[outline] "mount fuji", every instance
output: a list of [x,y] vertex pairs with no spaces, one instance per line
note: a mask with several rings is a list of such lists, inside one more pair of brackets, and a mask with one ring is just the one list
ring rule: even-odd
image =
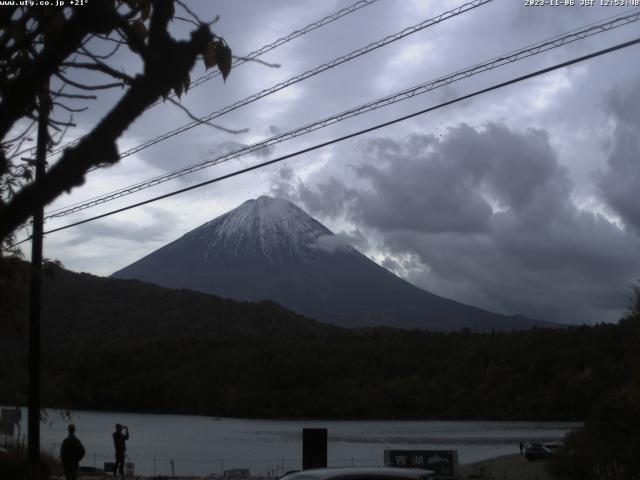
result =
[[257,199],[247,201],[235,209],[208,222],[113,274],[115,278],[143,280],[166,287],[189,289],[237,300],[253,301],[270,299],[296,312],[324,322],[346,327],[382,326],[449,331],[467,327],[475,331],[512,330],[555,325],[518,316],[508,316],[494,313],[438,296],[414,286],[375,263],[336,236],[327,228],[293,204],[285,200],[263,196]]

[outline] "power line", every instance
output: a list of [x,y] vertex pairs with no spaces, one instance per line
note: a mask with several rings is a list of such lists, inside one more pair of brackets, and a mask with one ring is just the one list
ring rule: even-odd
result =
[[[244,63],[251,61],[264,54],[305,34],[338,20],[343,17],[375,3],[380,0],[360,0],[342,9],[313,22],[280,38],[253,51],[242,57],[233,58],[232,68],[236,68]],[[221,75],[220,70],[214,70],[208,74],[202,76],[192,82],[189,88],[192,89],[201,84],[216,77]],[[49,156],[54,155],[69,147],[73,146],[80,142],[83,137],[80,137],[54,149],[49,154]],[[159,101],[147,107],[147,110],[156,106],[163,102]],[[171,97],[175,97],[174,93]]]
[[[379,0],[361,0],[349,6],[319,20],[310,24],[305,27],[275,41],[270,44],[266,45],[255,51],[250,53],[243,57],[236,58],[232,63],[233,68],[252,60],[296,38],[312,31],[325,25],[333,22],[344,16],[377,2]],[[219,70],[216,70],[195,80],[190,85],[190,89],[222,74]],[[154,106],[163,102],[158,101]]]
[[102,195],[51,211],[45,218],[53,218],[65,216],[154,186],[171,180],[239,157],[326,127],[333,124],[431,91],[477,74],[509,64],[615,28],[640,20],[640,10],[636,9],[634,13],[613,17],[604,22],[589,25],[581,29],[577,29],[568,34],[551,38],[478,64],[473,66],[368,103],[250,145],[238,149],[197,164],[166,174]]
[[[230,178],[277,163],[290,158],[377,130],[445,107],[486,93],[548,73],[575,64],[622,49],[635,45],[640,43],[640,37],[636,39],[604,49],[549,67],[503,82],[494,85],[437,105],[364,129],[310,147],[249,167],[162,195],[99,215],[44,232],[45,235],[57,232],[141,206],[151,203]],[[31,239],[27,238],[8,248],[12,248]]]
[[[316,67],[263,90],[239,101],[203,116],[198,121],[194,121],[158,136],[121,153],[119,159],[125,158],[149,147],[228,113],[309,78],[347,62],[420,31],[488,3],[494,0],[474,0],[469,2],[393,34]],[[103,167],[94,167],[90,171]]]
[[[200,120],[191,122],[136,146],[119,154],[119,160],[181,133],[227,113],[285,88],[334,67],[419,31],[478,7],[494,0],[475,0],[452,9],[386,37],[314,68],[246,98],[200,118]],[[93,171],[104,167],[93,167],[88,171]],[[55,212],[68,207],[61,207],[50,212]]]

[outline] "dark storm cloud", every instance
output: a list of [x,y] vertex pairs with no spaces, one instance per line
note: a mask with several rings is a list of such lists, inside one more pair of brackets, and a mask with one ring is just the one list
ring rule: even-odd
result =
[[[638,150],[633,141],[637,125],[638,89],[618,88],[602,108],[604,96],[614,82],[621,85],[638,74],[630,49],[443,109],[429,116],[383,130],[387,138],[361,143],[347,142],[288,161],[288,168],[246,175],[154,205],[175,215],[162,220],[149,217],[146,206],[59,236],[49,236],[50,256],[91,273],[111,273],[210,219],[271,189],[273,195],[293,200],[333,229],[344,240],[420,286],[449,297],[486,308],[543,318],[578,321],[615,320],[624,306],[629,284],[639,275],[637,239],[599,216],[577,209],[574,204],[587,205],[597,194],[630,226],[639,224],[633,192],[638,182],[630,155]],[[55,207],[81,200],[184,167],[404,89],[621,12],[608,7],[525,7],[522,1],[498,0],[429,28],[211,121],[231,129],[250,129],[236,136],[201,125],[160,143],[91,176],[87,184]],[[204,116],[337,57],[465,2],[382,1],[298,38],[261,57],[265,61],[282,65],[277,70],[252,61],[234,69],[225,83],[219,77],[189,90],[180,100],[194,115]],[[191,8],[206,21],[221,15],[214,28],[240,57],[347,5],[343,2],[245,0],[241,2],[192,2]],[[397,117],[542,67],[629,39],[634,24],[433,91],[277,146],[286,153]],[[192,121],[182,110],[166,102],[142,115],[118,142],[123,151]],[[120,89],[101,93],[88,111],[77,114],[78,133],[86,133],[124,93]],[[217,176],[258,160],[249,156],[180,178],[188,184]],[[127,72],[138,72],[141,63],[125,47],[108,63]],[[183,38],[194,26],[174,21],[172,25]],[[194,80],[206,72],[199,61],[190,76]],[[157,193],[174,189],[172,184],[163,184]],[[86,75],[85,81],[98,84],[98,77]],[[600,151],[605,141],[609,144],[606,156]],[[105,53],[107,45],[96,45],[98,52]],[[593,170],[602,172],[594,184]]]
[[331,178],[326,181],[317,185],[314,190],[308,189],[301,184],[297,192],[300,198],[310,211],[336,217],[340,215],[348,205],[352,205],[352,202],[358,200],[358,192],[355,190],[346,186],[341,180]]
[[334,177],[322,183],[313,190],[300,186],[298,196],[313,212],[334,216],[341,210],[348,210],[350,218],[382,231],[406,229],[427,232],[482,232],[487,230],[493,213],[492,201],[499,208],[510,208],[534,223],[554,209],[562,208],[570,189],[570,183],[565,170],[559,166],[545,132],[538,130],[529,130],[524,133],[514,132],[504,125],[489,123],[481,131],[463,124],[449,130],[445,138],[441,140],[432,135],[413,135],[402,141],[383,138],[365,142],[362,154],[367,160],[351,166],[357,177],[366,183],[367,188],[353,189]]
[[271,181],[270,192],[274,197],[292,200],[295,196],[296,192],[296,186],[295,188],[296,178],[292,169],[288,167],[282,167],[274,172],[271,177]]
[[638,134],[640,127],[640,79],[636,79],[633,83],[627,84],[623,87],[617,87],[612,90],[607,103],[608,110],[615,125],[610,147],[610,153],[605,171],[599,174],[597,182],[601,193],[605,200],[622,218],[628,225],[640,230],[640,138]]
[[[589,236],[589,227],[577,232],[570,227],[563,229],[557,226],[535,233],[520,231],[512,225],[495,233],[471,236],[451,233],[431,235],[412,232],[393,232],[385,236],[386,247],[394,253],[412,252],[418,261],[408,273],[407,278],[417,285],[447,297],[492,310],[511,314],[520,313],[534,318],[569,323],[592,323],[617,320],[627,303],[625,296],[639,265],[629,265],[629,259],[637,258],[638,250],[631,239],[618,238],[606,246]],[[613,237],[617,235],[610,225],[599,225]]]
[[313,213],[327,217],[344,218],[379,235],[385,251],[391,256],[413,258],[413,264],[387,257],[386,263],[420,286],[464,302],[507,313],[520,313],[546,320],[566,322],[614,321],[626,304],[624,294],[640,270],[638,238],[623,231],[600,215],[577,208],[571,200],[572,186],[567,171],[559,162],[545,131],[533,129],[518,131],[498,123],[488,123],[482,129],[463,124],[451,129],[440,139],[430,135],[412,135],[403,140],[381,139],[367,141],[362,151],[362,160],[355,163],[350,170],[358,179],[358,187],[348,186],[339,178],[329,178],[310,189],[288,176],[298,200]]

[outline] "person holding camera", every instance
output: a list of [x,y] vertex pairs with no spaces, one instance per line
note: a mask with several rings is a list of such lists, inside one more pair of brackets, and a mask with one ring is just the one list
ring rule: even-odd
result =
[[126,442],[129,438],[129,434],[128,427],[118,424],[115,425],[116,430],[113,434],[114,445],[115,449],[115,462],[114,477],[119,473],[124,477],[124,467],[126,447]]

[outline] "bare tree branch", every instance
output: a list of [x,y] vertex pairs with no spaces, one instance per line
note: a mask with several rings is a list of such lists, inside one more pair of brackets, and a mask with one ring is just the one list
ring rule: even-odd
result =
[[95,35],[95,37],[103,41],[108,42],[114,43],[120,46],[126,46],[127,42],[123,40],[120,40],[116,38],[113,38],[109,35]]
[[208,121],[204,121],[191,113],[186,107],[171,97],[166,97],[170,102],[185,112],[190,119],[195,121],[201,124],[210,126],[211,127],[228,133],[235,134],[245,133],[249,131],[247,128],[238,130],[231,129],[212,123]]
[[62,141],[67,132],[69,127],[65,127],[61,132],[59,132],[58,138],[54,140],[52,139],[53,146],[54,145],[59,145]]
[[[121,2],[117,0],[101,0],[86,8],[56,10],[59,14],[27,45],[22,45],[15,55],[7,57],[2,54],[8,50],[0,47],[0,212],[0,242],[5,242],[19,226],[26,222],[36,206],[45,206],[62,193],[82,184],[88,171],[95,167],[109,165],[119,160],[116,141],[136,118],[161,98],[166,98],[172,91],[181,92],[189,86],[189,74],[197,59],[212,51],[217,55],[215,63],[205,62],[207,68],[216,65],[226,79],[232,63],[231,51],[224,40],[216,36],[181,0],[144,0]],[[24,148],[27,144],[28,128],[16,137],[16,146],[1,141],[19,120],[33,119],[39,99],[46,98],[56,107],[72,113],[87,110],[85,106],[76,106],[71,100],[95,100],[97,95],[63,92],[66,86],[82,90],[101,90],[117,87],[124,88],[124,93],[116,104],[85,136],[65,147],[58,159],[37,182],[32,181],[29,164],[17,165],[5,157],[9,147],[15,155],[33,150]],[[134,76],[117,70],[103,61],[111,57],[123,43],[144,62],[142,72]],[[195,19],[196,28],[188,40],[177,41],[169,34],[169,22],[174,18],[176,2]],[[49,119],[46,142],[49,148],[61,140],[74,123],[71,115],[68,120]],[[72,78],[73,69],[89,70],[109,76],[119,82],[91,86]],[[202,122],[180,103],[170,99],[192,119],[229,133],[240,133],[248,130],[232,130],[207,122]],[[99,38],[115,45],[105,54],[95,54],[92,39]],[[42,96],[42,88],[54,75],[62,84],[57,91],[48,90]],[[33,35],[40,26],[35,14],[24,30]],[[6,37],[10,49],[24,37],[23,30],[18,30],[16,40]],[[11,17],[0,11],[0,23],[11,24]],[[24,14],[28,7],[13,10]]]
[[90,70],[102,72],[115,78],[119,78],[128,84],[132,82],[133,78],[125,73],[118,71],[100,61],[97,58],[93,61],[96,63],[82,62],[63,62],[61,66],[66,67]]
[[31,138],[27,136],[28,131],[24,131],[25,135],[20,138],[11,148],[8,153],[7,157],[9,158],[13,158],[17,157],[23,153],[20,150],[26,141],[30,141],[32,139]]
[[[199,18],[185,3],[180,0],[176,0],[176,3],[182,7],[185,11],[185,12],[193,18],[195,24],[199,27],[202,23]],[[176,18],[178,17],[173,17]]]
[[127,92],[109,113],[101,120],[97,126],[76,145],[65,150],[61,157],[47,172],[37,184],[31,183],[18,192],[5,207],[0,209],[0,238],[4,238],[12,232],[30,216],[32,205],[39,204],[46,205],[59,195],[83,183],[86,172],[92,167],[116,162],[118,158],[116,141],[123,132],[145,109],[159,98],[166,96],[173,87],[183,81],[188,72],[192,69],[198,56],[203,52],[214,37],[206,26],[202,26],[191,34],[189,42],[172,40],[165,29],[173,13],[170,2],[158,2],[161,8],[155,8],[151,18],[150,43],[161,46],[162,55],[150,55],[144,73],[135,77]]
[[139,36],[131,27],[127,22],[121,21],[118,26],[117,32],[121,35],[125,42],[129,47],[131,49],[142,57],[145,62],[149,61],[149,50],[146,44]]
[[18,157],[22,155],[31,151],[33,150],[30,148],[26,148],[13,154],[13,157]]
[[274,63],[270,63],[265,61],[258,58],[250,58],[241,56],[237,56],[233,55],[232,58],[236,60],[242,60],[246,62],[254,62],[272,68],[280,68],[282,64]]
[[73,94],[61,93],[57,93],[53,95],[56,97],[66,98],[73,99],[96,100],[97,96],[93,95]]
[[59,102],[55,101],[51,103],[56,106],[60,107],[67,111],[75,113],[82,112],[88,110],[88,107],[76,108],[72,108],[65,105]]
[[184,17],[179,16],[175,16],[174,15],[173,20],[177,20],[194,25],[198,27],[200,25],[199,23],[194,21],[195,20],[188,19]]
[[75,127],[76,125],[70,120],[65,122],[56,120],[54,119],[49,119],[49,123],[54,126],[60,126],[71,127]]
[[110,2],[97,2],[90,8],[84,8],[74,9],[70,18],[64,24],[58,34],[53,34],[38,56],[33,61],[29,68],[24,68],[17,77],[4,85],[2,100],[0,104],[0,138],[4,137],[13,124],[18,120],[33,102],[33,95],[58,68],[61,62],[75,51],[85,36],[93,30],[99,31],[105,27],[105,22],[118,16]]
[[112,50],[105,54],[100,55],[90,51],[83,45],[79,50],[78,54],[88,56],[93,59],[100,59],[102,60],[110,58],[119,50],[122,44],[118,43]]
[[83,90],[91,91],[100,90],[105,90],[113,88],[119,87],[121,88],[125,86],[125,82],[116,82],[107,84],[97,85],[87,85],[73,81],[65,76],[61,72],[57,72],[53,74],[62,80],[67,84],[73,87]]
[[26,135],[29,130],[30,130],[35,126],[36,122],[35,120],[32,120],[29,124],[23,131],[23,132],[12,138],[8,139],[3,142],[5,144],[12,144],[17,141],[19,140]]

